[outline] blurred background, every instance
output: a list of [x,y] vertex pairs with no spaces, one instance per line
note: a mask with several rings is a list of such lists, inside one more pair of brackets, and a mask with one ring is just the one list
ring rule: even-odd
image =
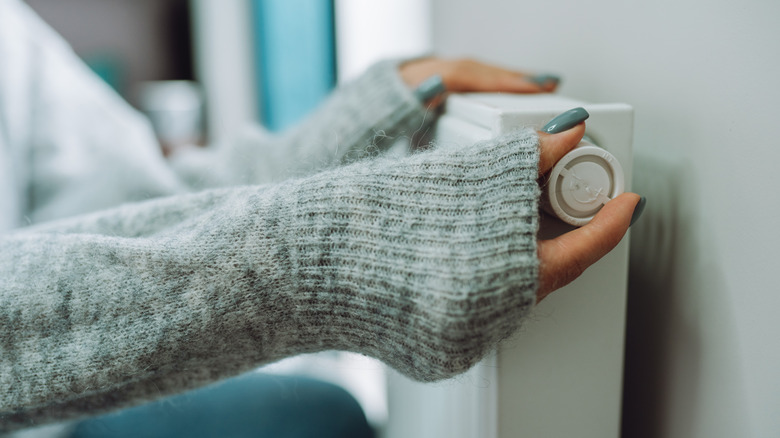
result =
[[[775,129],[778,114],[780,54],[780,3],[773,0],[644,2],[617,0],[523,2],[451,0],[27,0],[99,74],[130,101],[151,116],[166,147],[221,141],[248,123],[260,122],[272,130],[284,129],[316,105],[333,86],[356,75],[374,60],[390,56],[414,56],[432,52],[447,56],[468,56],[513,67],[562,75],[561,94],[591,102],[627,102],[636,108],[634,190],[648,197],[647,212],[632,230],[622,434],[626,437],[778,437],[780,402],[780,324],[775,312],[780,306],[780,287],[777,280],[780,202],[775,191],[780,150]],[[359,360],[336,366],[374,424],[381,428],[388,414],[381,366]],[[291,368],[327,369],[317,360],[342,360],[336,353]],[[355,381],[356,369],[368,369],[373,378]]]
[[[233,135],[249,123],[260,123],[273,132],[282,130],[306,115],[339,83],[353,78],[375,61],[390,57],[415,56],[432,51],[430,4],[426,1],[407,0],[366,2],[357,0],[65,0],[29,0],[29,4],[68,41],[87,64],[131,103],[148,114],[165,142],[186,143],[185,126],[201,142],[218,142]],[[193,111],[199,112],[203,118],[197,121]]]

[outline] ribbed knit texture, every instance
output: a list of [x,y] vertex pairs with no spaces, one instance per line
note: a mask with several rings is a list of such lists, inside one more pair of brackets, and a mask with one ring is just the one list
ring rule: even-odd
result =
[[535,301],[538,274],[536,252],[538,138],[528,130],[468,147],[417,153],[405,159],[364,161],[271,186],[224,189],[155,200],[33,228],[0,237],[0,428],[8,429],[114,409],[202,385],[295,354],[331,349],[351,350],[376,357],[416,380],[433,381],[462,373],[516,329]]

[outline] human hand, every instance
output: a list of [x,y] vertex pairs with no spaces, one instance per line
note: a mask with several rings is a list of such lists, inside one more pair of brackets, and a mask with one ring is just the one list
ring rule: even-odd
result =
[[401,77],[411,88],[415,88],[427,79],[436,75],[440,75],[448,92],[496,92],[529,93],[554,92],[558,84],[558,79],[551,75],[534,75],[526,72],[509,70],[470,59],[442,59],[434,57],[411,60],[401,65],[400,70]]
[[[633,220],[641,214],[644,204],[640,205],[640,196],[633,193],[624,193],[607,203],[587,225],[550,240],[540,240],[537,245],[537,251],[540,262],[539,273],[539,288],[537,292],[537,303],[552,292],[576,279],[584,270],[609,252],[619,243]],[[539,172],[540,176],[550,171],[554,164],[579,143],[585,132],[585,123],[580,123],[572,128],[556,134],[539,133],[540,141],[540,151]]]

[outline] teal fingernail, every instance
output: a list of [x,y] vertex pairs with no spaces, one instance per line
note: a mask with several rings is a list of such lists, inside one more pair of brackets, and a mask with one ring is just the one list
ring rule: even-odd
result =
[[543,132],[553,134],[562,132],[572,128],[585,120],[589,117],[589,113],[582,107],[578,107],[567,111],[557,116],[548,122],[542,129]]
[[550,83],[557,85],[560,81],[560,77],[556,75],[552,74],[541,74],[534,76],[526,78],[532,82],[540,86],[548,85],[546,84]]
[[636,206],[633,214],[631,219],[630,226],[632,226],[641,216],[645,208],[646,204],[646,197],[642,196]]
[[436,75],[427,79],[423,82],[415,89],[414,94],[421,103],[425,103],[431,100],[437,96],[444,93],[446,90],[443,79],[440,75]]

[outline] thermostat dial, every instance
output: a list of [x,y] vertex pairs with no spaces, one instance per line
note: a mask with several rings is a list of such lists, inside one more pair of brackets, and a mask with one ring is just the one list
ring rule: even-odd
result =
[[571,225],[580,226],[587,224],[608,201],[624,192],[624,177],[622,168],[616,158],[607,151],[584,139],[580,144],[562,158],[553,168],[544,187],[543,206],[547,212],[556,216]]

